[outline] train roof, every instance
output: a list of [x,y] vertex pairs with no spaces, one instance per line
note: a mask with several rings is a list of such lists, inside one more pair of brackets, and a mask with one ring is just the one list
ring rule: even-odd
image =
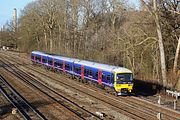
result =
[[92,67],[106,71],[111,72],[117,72],[118,73],[123,72],[127,73],[131,73],[133,72],[128,69],[123,67],[116,66],[105,64],[98,63],[89,61],[81,60],[77,62],[76,60],[75,63],[87,66]]
[[56,59],[70,62],[81,61],[79,59],[71,58],[61,56],[57,56],[57,55],[53,57]]
[[36,54],[40,54],[44,52],[36,51],[32,51],[31,53]]
[[94,62],[83,60],[72,58],[65,57],[52,54],[51,56],[51,54],[47,54],[43,52],[38,51],[34,51],[31,53],[35,54],[42,55],[50,57],[54,57],[52,58],[65,61],[71,62],[75,62],[73,63],[84,65],[89,67],[93,67],[99,69],[110,72],[114,72],[121,73],[121,72],[126,73],[132,73],[132,71],[126,68],[122,67],[116,66],[105,64]]
[[32,51],[33,54],[44,55],[44,56],[47,55],[45,56],[49,55],[43,52],[37,51]]

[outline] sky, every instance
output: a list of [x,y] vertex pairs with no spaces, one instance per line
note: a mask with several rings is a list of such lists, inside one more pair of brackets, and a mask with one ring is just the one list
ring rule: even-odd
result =
[[[24,7],[29,3],[33,1],[36,1],[34,0],[0,0],[0,28],[2,28],[2,27],[7,21],[11,21],[12,19],[12,15],[14,7],[15,8],[17,9],[17,16],[20,16],[20,11],[23,10]],[[136,6],[137,8],[138,4],[138,0],[127,0],[128,2],[134,4],[134,6]]]
[[17,10],[18,17],[20,15],[20,11],[23,10],[24,7],[29,3],[35,0],[0,0],[0,28],[8,21],[12,20],[13,9],[16,8]]

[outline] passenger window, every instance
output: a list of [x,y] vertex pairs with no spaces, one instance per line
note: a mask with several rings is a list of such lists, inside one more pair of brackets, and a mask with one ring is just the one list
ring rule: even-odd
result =
[[84,72],[85,74],[89,74],[89,70],[85,69]]
[[63,65],[61,61],[59,64],[59,65],[61,69]]
[[66,64],[65,67],[68,71],[70,69],[70,65],[68,64]]
[[79,73],[81,72],[81,68],[79,67],[75,67],[75,71]]
[[36,57],[35,57],[37,61],[39,60],[37,55]]
[[110,75],[107,75],[106,80],[110,81]]
[[59,68],[60,64],[57,60],[56,62],[56,63]]
[[38,56],[36,56],[36,60],[40,61],[40,57]]
[[75,68],[77,69],[77,72],[79,72],[79,67]]
[[102,78],[104,81],[105,77],[105,76],[102,72]]
[[61,66],[60,65],[58,61],[54,61],[54,65],[57,67]]
[[89,70],[87,70],[87,74],[89,75]]
[[77,70],[77,68],[75,66],[74,69],[75,73]]
[[47,60],[43,58],[42,60],[44,64],[46,61]]
[[52,60],[48,60],[48,64],[52,65]]
[[89,75],[91,75],[92,77],[93,73],[92,70],[90,70]]
[[97,79],[98,77],[98,73],[97,71],[95,76],[96,76]]

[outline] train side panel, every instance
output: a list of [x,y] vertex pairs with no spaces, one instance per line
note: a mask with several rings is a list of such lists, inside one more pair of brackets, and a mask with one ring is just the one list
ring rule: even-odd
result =
[[[82,65],[84,68],[84,79],[92,81],[98,83],[98,79],[99,77],[98,73],[99,69],[83,65],[75,63],[74,66],[74,75],[78,76],[82,78]],[[101,70],[102,72],[102,77],[101,75],[102,81],[102,85],[107,86],[111,88],[115,87],[114,86],[114,77],[113,73],[109,72],[108,72]]]

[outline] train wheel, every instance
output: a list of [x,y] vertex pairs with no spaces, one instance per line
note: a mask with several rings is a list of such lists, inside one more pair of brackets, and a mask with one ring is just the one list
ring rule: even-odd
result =
[[75,80],[75,76],[73,75],[71,75],[73,80],[74,78]]
[[82,83],[82,79],[80,78],[79,77],[79,82]]
[[113,93],[115,94],[113,95],[118,96],[118,93],[116,92]]
[[90,86],[94,86],[93,85],[92,81],[88,81]]
[[83,81],[86,85],[87,84],[87,80],[85,79],[83,79]]

